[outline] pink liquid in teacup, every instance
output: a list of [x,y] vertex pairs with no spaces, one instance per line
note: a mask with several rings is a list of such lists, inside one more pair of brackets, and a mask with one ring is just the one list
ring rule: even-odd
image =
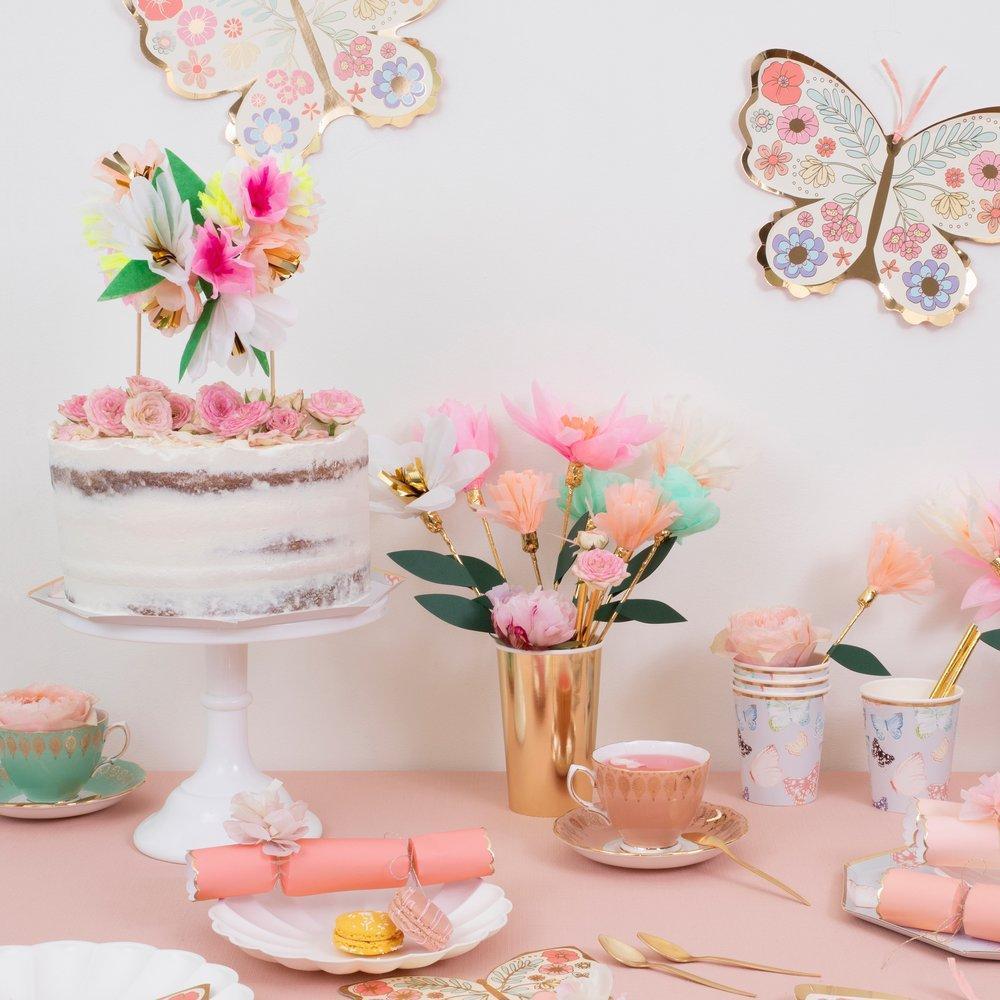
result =
[[691,758],[670,754],[634,754],[636,755],[623,756],[610,758],[607,763],[611,766],[636,771],[679,771],[698,766],[699,762]]

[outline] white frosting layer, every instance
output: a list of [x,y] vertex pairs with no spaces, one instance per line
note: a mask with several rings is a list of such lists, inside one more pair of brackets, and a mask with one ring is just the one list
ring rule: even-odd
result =
[[49,443],[66,595],[84,608],[107,613],[135,612],[195,616],[259,614],[344,603],[358,599],[368,588],[370,557],[366,434],[355,426],[334,438],[257,448],[242,441],[185,442],[129,438]]

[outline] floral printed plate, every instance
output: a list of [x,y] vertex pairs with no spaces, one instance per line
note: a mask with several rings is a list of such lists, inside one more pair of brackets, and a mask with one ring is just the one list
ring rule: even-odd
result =
[[28,802],[23,794],[13,783],[5,771],[0,767],[0,815],[18,819],[56,819],[83,815],[100,811],[114,805],[145,782],[147,773],[137,764],[121,759],[98,768],[74,799],[55,803]]
[[439,951],[427,951],[408,941],[403,948],[384,956],[358,957],[339,951],[332,943],[332,929],[338,914],[358,910],[388,910],[393,890],[375,890],[336,893],[305,897],[290,897],[277,890],[271,894],[225,899],[213,905],[209,912],[213,930],[253,957],[303,971],[320,970],[337,976],[361,972],[383,974],[398,969],[422,968],[468,952],[505,927],[512,905],[498,885],[475,879],[424,890],[449,917],[455,931],[447,947]]
[[[621,836],[599,816],[583,808],[577,808],[558,818],[553,827],[556,837],[583,856],[600,863],[616,867],[649,870],[657,870],[684,867],[701,863],[719,855],[719,850],[699,846],[682,838],[676,847],[657,852],[631,853],[623,848]],[[709,834],[719,837],[729,846],[745,835],[749,827],[747,819],[734,809],[705,802],[690,832]]]
[[205,992],[198,987],[208,984],[210,1000],[253,1000],[253,990],[239,983],[237,973],[230,968],[209,963],[199,955],[184,951],[159,949],[149,945],[136,943],[96,943],[77,941],[59,941],[27,946],[0,946],[0,995],[5,1000],[66,1000],[70,997],[87,1000],[151,1000],[175,996],[180,1000],[202,997]]

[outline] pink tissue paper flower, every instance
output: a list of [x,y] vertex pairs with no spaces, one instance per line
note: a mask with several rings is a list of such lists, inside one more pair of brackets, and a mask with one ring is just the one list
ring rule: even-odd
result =
[[318,391],[309,396],[306,402],[307,411],[322,423],[342,425],[349,424],[357,420],[364,412],[364,407],[360,398],[346,390],[332,389]]
[[122,422],[125,405],[128,398],[125,392],[119,388],[105,387],[92,392],[87,398],[84,408],[88,422],[102,434],[113,437],[124,436],[129,432]]
[[72,728],[80,725],[95,724],[97,720],[96,701],[94,695],[61,685],[33,685],[26,688],[8,691],[0,695],[0,726],[19,732],[48,732]]
[[482,510],[483,515],[494,519],[522,535],[537,531],[544,515],[547,503],[556,497],[557,493],[552,487],[552,475],[526,470],[521,472],[509,471],[502,473],[496,484],[488,484],[487,489],[494,506]]
[[815,656],[817,644],[828,642],[831,637],[829,630],[814,627],[809,615],[793,607],[779,607],[747,611],[732,615],[728,626],[717,634],[711,646],[712,651],[747,664],[781,667],[796,667],[806,665]]
[[[475,410],[471,405],[448,398],[438,406],[430,408],[427,412],[429,416],[443,414],[449,417],[455,429],[456,437],[456,452],[471,449],[481,451],[489,457],[489,465],[485,471],[466,486],[466,490],[482,488],[486,475],[496,460],[499,452],[499,437],[486,409]],[[423,423],[417,427],[416,440],[423,440]]]
[[153,391],[143,391],[127,398],[121,423],[136,437],[151,437],[163,435],[173,430],[173,417],[171,404],[163,393]]
[[637,447],[650,441],[660,433],[662,426],[652,423],[644,416],[624,416],[625,402],[624,396],[611,413],[601,418],[580,414],[578,410],[565,405],[533,382],[532,393],[535,412],[532,416],[503,396],[504,406],[516,424],[537,439],[553,448],[568,461],[601,470],[612,469],[629,461],[636,455]]
[[600,548],[592,548],[579,553],[571,568],[574,575],[582,581],[602,590],[618,586],[628,577],[628,566],[625,560],[613,552]]
[[255,222],[267,224],[277,223],[283,219],[288,209],[293,174],[281,170],[273,157],[267,157],[258,163],[247,167],[241,176],[241,192],[244,211],[247,219]]
[[127,391],[129,396],[134,396],[143,391],[154,391],[164,393],[168,392],[168,386],[160,380],[153,378],[139,375],[126,377]]
[[275,857],[287,857],[299,851],[298,840],[307,836],[309,831],[305,819],[309,807],[302,801],[294,801],[286,805],[279,793],[282,786],[281,781],[275,780],[266,789],[257,793],[244,792],[233,797],[231,819],[224,822],[224,829],[231,839],[240,844],[263,845],[263,853]]
[[490,598],[493,603],[492,618],[497,637],[503,642],[515,649],[546,649],[568,641],[574,636],[576,612],[573,604],[555,591],[538,588],[531,592],[525,592],[503,586],[490,591]]
[[265,401],[255,401],[248,403],[242,404],[235,408],[219,423],[218,432],[222,437],[231,438],[246,436],[253,429],[268,422],[270,414],[270,407]]
[[166,397],[171,409],[172,430],[179,430],[193,421],[195,410],[195,401],[192,397],[179,393],[166,392]]
[[243,404],[243,399],[235,389],[223,382],[218,382],[210,385],[201,387],[198,391],[195,403],[198,415],[202,422],[209,430],[217,432],[222,421],[237,407]]
[[85,405],[87,398],[86,394],[77,394],[69,398],[59,405],[58,412],[67,419],[75,423],[82,423],[86,422],[87,418],[85,410]]
[[1000,821],[1000,771],[989,776],[981,775],[979,784],[967,790],[962,790],[961,795],[963,802],[959,815],[960,819],[969,821],[988,820]]
[[992,569],[978,578],[966,590],[961,606],[963,610],[976,609],[974,620],[980,623],[1000,613],[1000,575]]
[[241,248],[233,243],[227,232],[216,227],[214,223],[208,222],[196,229],[194,252],[191,263],[191,271],[212,284],[215,294],[254,295],[256,288],[256,275],[252,264],[240,259]]
[[932,556],[925,556],[920,549],[907,543],[902,528],[895,532],[879,524],[876,528],[868,558],[867,571],[867,585],[881,594],[898,594],[912,600],[915,596],[925,596],[933,590],[934,584],[931,570]]

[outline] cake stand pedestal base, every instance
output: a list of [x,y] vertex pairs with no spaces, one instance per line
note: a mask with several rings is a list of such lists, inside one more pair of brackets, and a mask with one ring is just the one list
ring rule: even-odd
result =
[[[388,592],[368,604],[330,610],[330,617],[275,624],[249,623],[227,628],[162,626],[145,619],[134,624],[97,622],[63,610],[57,611],[64,624],[74,630],[99,637],[142,642],[203,645],[207,666],[207,680],[202,702],[206,715],[206,749],[199,769],[171,792],[159,810],[138,824],[132,840],[141,853],[158,860],[183,864],[189,850],[233,843],[222,825],[231,815],[231,797],[243,791],[262,791],[273,780],[257,768],[250,753],[246,712],[253,699],[247,688],[248,647],[253,642],[313,637],[351,630],[381,618],[387,608]],[[310,838],[322,833],[320,820],[310,812],[307,817]],[[282,788],[282,797],[289,802],[293,797]]]

